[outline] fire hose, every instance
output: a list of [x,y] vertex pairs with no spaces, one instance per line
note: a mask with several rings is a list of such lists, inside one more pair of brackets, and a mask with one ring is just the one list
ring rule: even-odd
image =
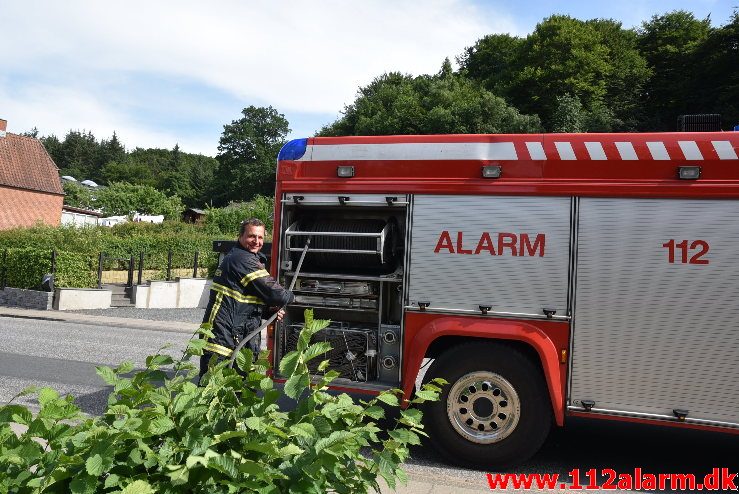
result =
[[[260,326],[252,331],[243,338],[235,348],[232,353],[229,363],[229,367],[232,368],[239,352],[244,346],[250,340],[273,322],[277,317],[279,313],[285,306],[282,306],[268,319]],[[310,244],[310,237],[308,237],[297,266],[288,290],[292,291],[295,285],[301,269],[302,265]]]

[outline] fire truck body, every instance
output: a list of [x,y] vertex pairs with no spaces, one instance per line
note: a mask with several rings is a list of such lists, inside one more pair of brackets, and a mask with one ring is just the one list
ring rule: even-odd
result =
[[739,326],[735,319],[739,274],[739,133],[674,133],[658,134],[463,135],[318,138],[291,141],[281,151],[278,164],[273,271],[289,282],[307,237],[312,239],[296,289],[297,300],[269,340],[276,364],[293,347],[304,308],[313,308],[317,317],[334,321],[319,337],[331,342],[330,366],[340,371],[339,388],[370,393],[398,385],[410,396],[424,359],[434,359],[425,375],[449,380],[440,400],[425,410],[432,440],[453,460],[469,465],[502,466],[533,455],[545,438],[552,421],[562,426],[566,413],[605,418],[624,418],[739,432]]

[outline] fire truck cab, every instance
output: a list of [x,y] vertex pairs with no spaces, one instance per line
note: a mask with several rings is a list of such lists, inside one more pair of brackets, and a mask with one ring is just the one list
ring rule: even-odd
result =
[[424,379],[438,376],[448,381],[438,401],[426,407],[425,418],[431,442],[452,461],[468,466],[499,468],[526,460],[540,448],[552,424],[563,425],[567,415],[650,422],[739,432],[739,326],[737,314],[739,287],[739,132],[698,133],[477,135],[353,137],[296,139],[286,144],[278,156],[272,274],[289,285],[308,237],[311,243],[295,287],[296,301],[268,338],[276,370],[283,355],[294,349],[305,307],[332,324],[316,336],[334,347],[325,357],[341,376],[333,384],[347,391],[371,393],[398,386],[410,398],[425,362]]

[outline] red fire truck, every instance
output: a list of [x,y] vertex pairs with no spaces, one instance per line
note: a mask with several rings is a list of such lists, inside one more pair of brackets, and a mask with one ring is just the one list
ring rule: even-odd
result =
[[552,423],[562,426],[567,415],[739,432],[739,133],[733,132],[634,134],[457,135],[311,138],[286,143],[278,158],[272,271],[275,276],[289,284],[308,238],[310,245],[295,286],[296,301],[268,338],[275,365],[295,344],[305,307],[332,324],[317,337],[331,343],[330,366],[341,374],[335,386],[346,391],[372,393],[398,386],[410,397],[421,374],[447,380],[440,400],[424,411],[431,441],[454,462],[486,468],[507,466],[532,456],[544,441]]

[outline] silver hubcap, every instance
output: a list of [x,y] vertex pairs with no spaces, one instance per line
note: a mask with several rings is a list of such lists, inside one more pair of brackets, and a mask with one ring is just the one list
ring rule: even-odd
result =
[[520,413],[520,400],[513,386],[503,377],[495,373],[479,371],[467,374],[454,383],[450,390],[447,401],[447,411],[450,422],[455,430],[466,439],[475,443],[486,444],[494,443],[502,440],[511,434],[517,425]]

